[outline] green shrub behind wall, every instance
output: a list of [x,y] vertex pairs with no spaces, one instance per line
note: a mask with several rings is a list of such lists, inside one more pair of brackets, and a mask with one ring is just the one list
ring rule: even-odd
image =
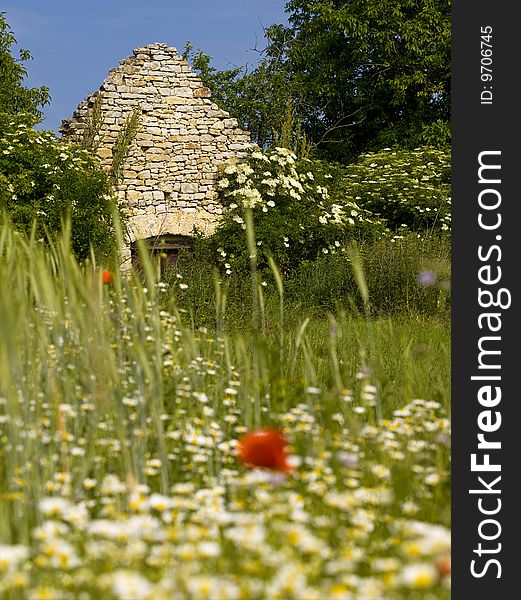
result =
[[98,160],[88,152],[77,147],[60,143],[53,132],[33,130],[34,118],[28,115],[10,115],[0,112],[0,211],[5,211],[17,229],[28,234],[34,225],[38,236],[45,238],[48,234],[52,237],[60,232],[63,221],[71,219],[71,245],[76,256],[81,259],[89,256],[90,244],[99,258],[107,257],[111,253],[114,242],[114,234],[112,222],[112,202],[108,178],[101,169]]

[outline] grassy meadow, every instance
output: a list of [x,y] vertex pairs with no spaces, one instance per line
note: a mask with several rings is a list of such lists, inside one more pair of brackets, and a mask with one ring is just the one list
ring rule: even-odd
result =
[[[181,257],[176,270],[162,275],[146,258],[141,274],[112,272],[104,284],[102,266],[76,263],[65,239],[49,249],[2,226],[0,242],[0,597],[8,599],[230,599],[426,599],[450,598],[450,341],[447,249],[438,241],[386,241],[360,250],[349,259],[329,256],[304,266],[284,283],[275,268],[270,281],[218,278],[207,265]],[[241,438],[248,431],[265,427],[280,429],[288,440],[292,473],[246,468],[235,455]],[[438,273],[437,283],[421,286],[416,277],[424,270]]]

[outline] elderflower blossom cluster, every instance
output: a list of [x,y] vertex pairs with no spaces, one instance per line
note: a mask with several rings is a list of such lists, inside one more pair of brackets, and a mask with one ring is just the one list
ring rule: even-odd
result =
[[250,154],[247,161],[241,162],[235,160],[227,164],[223,169],[218,183],[218,187],[229,204],[234,204],[238,208],[253,208],[260,205],[265,209],[275,206],[275,202],[271,199],[275,196],[280,197],[286,196],[290,199],[301,200],[302,196],[309,190],[304,185],[310,179],[306,174],[303,178],[295,168],[297,161],[296,154],[285,148],[274,148],[271,153],[265,154],[257,150]]
[[345,176],[345,187],[348,200],[355,201],[361,206],[384,218],[392,231],[403,228],[420,232],[424,230],[445,232],[451,229],[451,198],[450,171],[451,165],[450,154],[446,151],[429,148],[419,148],[412,150],[386,148],[380,152],[364,154],[357,163],[346,167]]
[[[355,201],[334,190],[331,176],[324,172],[324,165],[307,159],[300,159],[287,148],[274,148],[264,153],[256,149],[242,160],[235,159],[222,167],[218,184],[222,200],[227,207],[225,216],[216,231],[223,231],[222,244],[226,246],[229,254],[225,264],[238,267],[234,257],[242,255],[242,250],[234,245],[239,237],[226,234],[228,224],[246,229],[244,210],[251,209],[258,242],[266,253],[270,253],[287,265],[291,265],[297,256],[304,260],[314,260],[320,253],[327,254],[345,253],[353,237],[360,239],[366,236],[376,238],[389,235],[383,219],[363,208]],[[232,269],[223,263],[223,272],[229,273]],[[281,239],[280,232],[284,228],[286,234]]]

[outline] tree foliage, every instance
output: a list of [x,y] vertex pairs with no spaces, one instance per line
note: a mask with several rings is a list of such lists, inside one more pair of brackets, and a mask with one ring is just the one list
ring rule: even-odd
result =
[[35,130],[34,125],[42,119],[40,108],[49,102],[49,93],[47,87],[29,88],[23,85],[27,72],[24,62],[31,58],[29,51],[21,50],[19,61],[12,56],[15,37],[5,19],[4,13],[0,13],[0,216],[6,214],[18,230],[25,233],[33,232],[44,240],[61,233],[64,222],[70,221],[72,249],[79,258],[89,257],[91,246],[99,257],[106,257],[111,253],[114,241],[112,218],[112,200],[110,194],[110,182],[102,170],[98,160],[88,151],[59,141],[53,132]]
[[[281,143],[285,126],[290,122],[294,115],[290,113],[292,105],[289,76],[286,70],[280,69],[274,61],[263,58],[252,71],[245,67],[218,70],[211,65],[212,57],[200,50],[194,50],[191,44],[187,42],[183,55],[191,64],[202,80],[212,91],[212,99],[221,107],[230,112],[233,117],[237,118],[241,127],[249,131],[253,141],[264,149]],[[289,127],[293,131],[293,122]]]
[[[325,158],[346,162],[365,152],[395,145],[414,147],[419,145],[446,146],[450,139],[450,4],[449,0],[289,0],[285,6],[290,19],[287,26],[273,25],[266,30],[267,47],[257,67],[249,72],[239,69],[220,72],[210,66],[210,57],[199,52],[194,64],[213,91],[215,99],[252,132],[254,140],[263,147],[279,143],[295,149],[302,137]],[[283,133],[289,121],[293,131],[291,137]]]
[[275,59],[282,55],[284,67],[292,74],[293,90],[297,92],[302,117],[310,136],[330,154],[353,156],[369,149],[410,142],[416,143],[424,128],[438,121],[448,121],[450,111],[450,2],[446,0],[290,0],[286,5],[290,26],[270,28],[268,54]]
[[44,86],[32,88],[24,87],[23,82],[27,74],[27,70],[24,63],[30,59],[31,55],[29,51],[20,49],[18,60],[13,57],[12,47],[16,42],[13,32],[5,19],[5,13],[0,13],[0,112],[11,114],[29,113],[33,115],[40,121],[42,114],[39,108],[49,103],[50,99],[48,88]]

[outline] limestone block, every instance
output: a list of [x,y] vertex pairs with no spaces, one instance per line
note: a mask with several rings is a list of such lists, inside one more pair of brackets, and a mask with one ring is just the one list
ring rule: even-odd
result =
[[172,105],[183,105],[187,103],[187,99],[182,97],[176,96],[170,96],[166,98],[166,103]]
[[139,201],[143,199],[143,193],[136,190],[128,190],[126,193],[127,200],[132,201],[130,202],[135,202]]
[[197,184],[191,183],[183,183],[181,184],[181,188],[180,190],[182,194],[193,194],[197,192],[198,188]]
[[193,94],[193,90],[189,87],[176,87],[175,90],[175,94],[177,97],[184,98],[192,98]]
[[210,98],[211,96],[211,92],[210,88],[206,87],[199,87],[201,88],[196,88],[193,92],[193,97],[196,98]]
[[107,159],[112,158],[112,151],[110,147],[109,148],[105,147],[99,147],[96,152],[98,156],[102,159]]

